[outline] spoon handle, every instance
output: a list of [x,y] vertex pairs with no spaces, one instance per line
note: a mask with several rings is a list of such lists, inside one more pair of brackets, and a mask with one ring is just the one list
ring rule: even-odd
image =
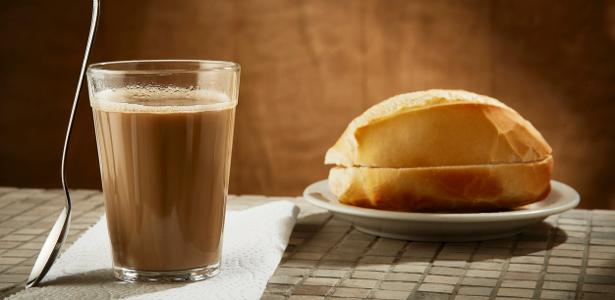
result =
[[99,8],[99,0],[93,0],[92,14],[89,32],[82,63],[73,100],[72,106],[63,148],[61,162],[61,173],[62,185],[66,195],[67,200],[65,205],[70,213],[72,204],[70,198],[66,177],[66,162],[70,140],[74,124],[74,119],[76,114],[80,92],[87,66],[88,59],[93,42],[98,22]]

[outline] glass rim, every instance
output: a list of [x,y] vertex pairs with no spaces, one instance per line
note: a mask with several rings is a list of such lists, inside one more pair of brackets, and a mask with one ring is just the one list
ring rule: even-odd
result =
[[[241,68],[239,64],[231,61],[203,60],[185,59],[157,59],[153,60],[125,60],[101,62],[90,64],[87,69],[88,74],[150,74],[173,73],[195,73],[213,71],[240,71]],[[139,64],[143,64],[163,66],[165,64],[173,64],[172,63],[182,64],[199,67],[195,69],[182,68],[181,66],[155,69],[122,69],[121,66],[133,66]],[[112,69],[109,67],[120,67],[117,69]]]

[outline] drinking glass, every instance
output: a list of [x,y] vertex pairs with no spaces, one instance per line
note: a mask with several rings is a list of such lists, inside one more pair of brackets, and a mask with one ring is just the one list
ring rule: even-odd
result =
[[219,61],[153,60],[108,62],[90,65],[87,72],[90,102],[93,114],[107,223],[112,250],[114,275],[118,279],[128,281],[197,281],[216,275],[219,270],[232,145],[235,110],[238,100],[240,67],[236,63]]

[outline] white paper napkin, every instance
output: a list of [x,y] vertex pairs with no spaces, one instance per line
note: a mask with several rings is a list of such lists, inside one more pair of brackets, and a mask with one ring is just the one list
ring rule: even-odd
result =
[[277,201],[238,212],[228,211],[225,224],[221,271],[216,277],[199,282],[189,283],[125,283],[114,280],[111,273],[112,260],[106,222],[106,218],[102,218],[65,252],[53,266],[43,282],[43,286],[26,290],[15,295],[9,299],[98,299],[119,298],[142,299],[260,299],[267,282],[279,263],[287,244],[300,209],[290,201]]

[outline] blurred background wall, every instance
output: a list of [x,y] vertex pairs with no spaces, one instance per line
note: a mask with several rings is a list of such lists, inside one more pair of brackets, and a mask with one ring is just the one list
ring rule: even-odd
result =
[[[615,208],[615,1],[540,1],[522,0],[468,1],[286,0],[213,1],[207,0],[146,0],[136,1],[102,0],[102,17],[91,61],[168,58],[183,58],[229,60],[239,62],[243,68],[231,178],[231,192],[241,194],[298,195],[307,184],[326,177],[328,168],[322,164],[324,152],[335,140],[349,121],[371,105],[395,94],[430,88],[460,88],[497,97],[519,111],[541,131],[554,149],[556,163],[554,177],[577,188],[583,196],[582,207]],[[59,187],[59,161],[63,137],[90,17],[90,1],[53,0],[0,1],[0,185],[27,187]],[[83,92],[70,159],[69,182],[72,187],[99,188],[99,177],[92,119],[86,96]]]

